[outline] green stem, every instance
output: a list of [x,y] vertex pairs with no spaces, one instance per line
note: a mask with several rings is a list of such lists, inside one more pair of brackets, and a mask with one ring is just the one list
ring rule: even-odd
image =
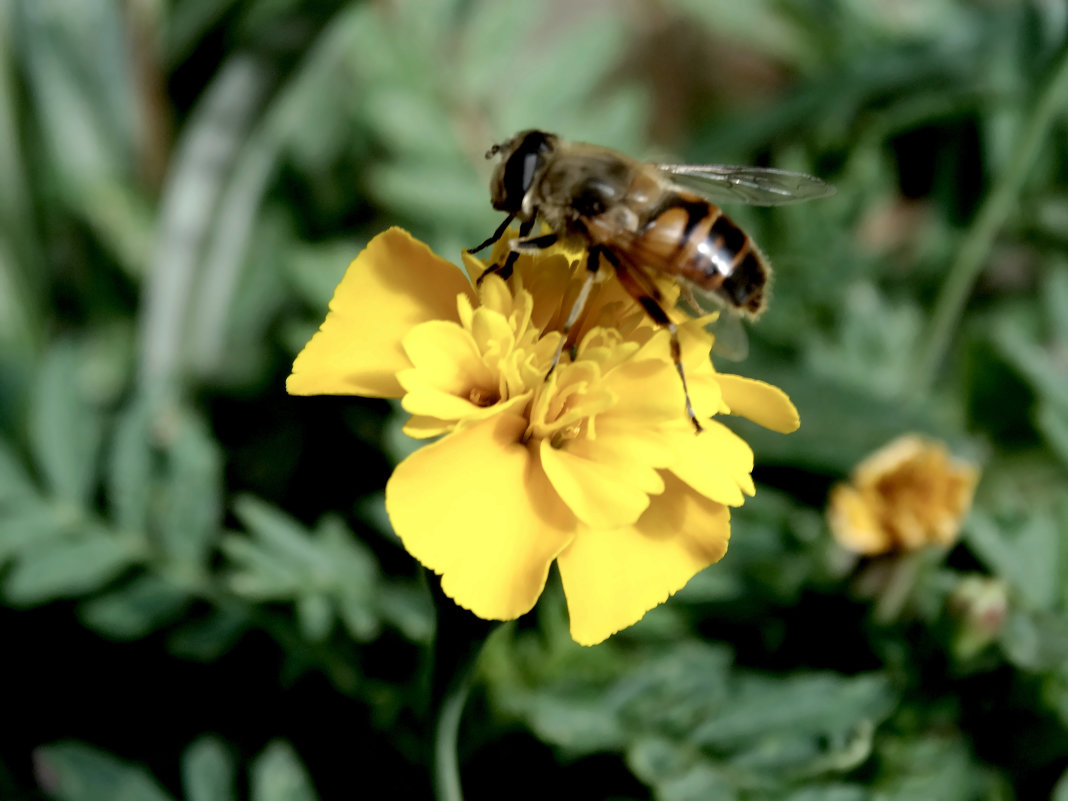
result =
[[432,770],[435,798],[439,801],[463,801],[457,753],[459,726],[474,670],[486,638],[499,623],[480,619],[458,606],[441,591],[439,577],[428,572],[428,578],[437,612],[437,633],[434,645],[434,659],[431,687],[431,704],[436,716],[433,732]]
[[933,384],[969,296],[998,232],[1016,208],[1019,191],[1043,144],[1047,141],[1051,124],[1068,102],[1068,47],[1058,57],[1048,81],[1039,94],[1030,115],[1025,121],[1013,157],[998,178],[971,226],[964,236],[962,245],[950,267],[935,304],[930,327],[914,375],[914,389],[924,391]]

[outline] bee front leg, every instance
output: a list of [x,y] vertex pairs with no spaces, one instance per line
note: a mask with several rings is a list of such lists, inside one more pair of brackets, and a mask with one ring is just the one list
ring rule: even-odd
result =
[[[515,263],[521,253],[515,250],[511,250],[503,264],[492,264],[476,281],[476,287],[490,274],[495,274],[505,280],[511,276]],[[536,219],[536,213],[528,220],[522,222],[519,228],[519,240],[528,237],[534,226]],[[499,228],[495,235],[499,239],[498,233],[503,236],[503,229]],[[505,221],[509,222],[511,218]]]
[[474,254],[495,243],[501,238],[515,217],[515,213],[510,213],[494,232],[491,236],[467,252]]

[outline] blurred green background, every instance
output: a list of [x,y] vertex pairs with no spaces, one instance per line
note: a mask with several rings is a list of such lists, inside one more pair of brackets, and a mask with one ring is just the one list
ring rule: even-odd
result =
[[[408,449],[391,404],[354,398],[287,398],[283,384],[293,357],[314,330],[346,265],[373,234],[401,224],[451,259],[494,229],[483,151],[520,128],[535,126],[658,160],[766,165],[817,173],[839,187],[835,198],[778,209],[730,208],[778,267],[771,309],[751,331],[751,357],[736,370],[783,386],[801,410],[802,430],[785,437],[738,425],[756,450],[758,495],[735,515],[729,555],[635,627],[590,650],[571,643],[556,577],[535,611],[490,640],[463,724],[460,754],[468,799],[600,798],[675,801],[927,801],[1068,799],[1068,8],[1062,0],[667,0],[655,2],[501,2],[497,0],[6,0],[0,7],[0,797],[4,801],[298,801],[390,796],[428,797],[426,678],[434,615],[420,570],[391,535],[380,497],[391,467]],[[855,561],[834,545],[822,514],[828,489],[868,453],[903,432],[937,436],[984,469],[975,508],[956,548],[913,558],[909,593],[888,612],[878,597],[878,566]]]

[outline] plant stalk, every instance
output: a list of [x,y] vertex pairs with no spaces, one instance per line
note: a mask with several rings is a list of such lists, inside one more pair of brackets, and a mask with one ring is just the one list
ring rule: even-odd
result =
[[921,392],[929,389],[934,383],[975,282],[983,267],[996,237],[1010,215],[1016,210],[1019,192],[1036,158],[1048,138],[1052,123],[1068,104],[1068,46],[1057,57],[1048,80],[1039,93],[1030,114],[1024,122],[1014,155],[997,179],[972,224],[962,238],[962,244],[951,265],[936,301],[924,347],[920,351],[914,377],[914,389]]
[[457,750],[461,718],[478,658],[488,636],[500,623],[483,620],[457,605],[442,592],[439,577],[429,572],[427,576],[437,613],[437,631],[433,651],[433,672],[431,682],[431,708],[436,716],[433,731],[432,754],[432,779],[436,801],[463,801]]

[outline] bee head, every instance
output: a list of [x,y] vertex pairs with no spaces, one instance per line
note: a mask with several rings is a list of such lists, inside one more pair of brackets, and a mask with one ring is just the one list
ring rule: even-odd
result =
[[555,135],[537,130],[527,130],[519,133],[503,143],[494,145],[486,154],[486,158],[501,157],[491,179],[490,188],[492,205],[497,210],[515,214],[521,213],[525,196],[533,184],[545,157],[555,148],[558,139]]

